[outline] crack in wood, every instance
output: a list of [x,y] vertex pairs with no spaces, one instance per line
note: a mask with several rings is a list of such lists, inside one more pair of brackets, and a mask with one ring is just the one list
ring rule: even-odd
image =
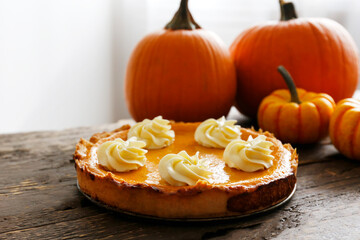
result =
[[[20,228],[15,230],[11,230],[2,232],[0,232],[0,235],[10,234],[13,233],[22,232],[31,230],[35,230],[38,228],[39,228],[51,225],[62,224],[68,222],[76,221],[82,219],[89,218],[97,216],[106,215],[106,212],[102,213],[100,213],[88,216],[84,216],[77,218],[72,219],[64,220],[60,222],[54,222],[46,223],[29,227]],[[0,237],[1,240],[1,236]]]
[[306,161],[299,161],[299,165],[298,163],[299,166],[304,166],[316,164],[321,163],[319,164],[326,163],[337,161],[338,160],[331,159],[327,159],[325,160],[319,160],[321,161],[313,160],[309,160],[305,162]]
[[351,176],[353,177],[348,177],[344,179],[339,179],[331,181],[326,182],[320,185],[309,185],[304,188],[296,190],[298,191],[296,192],[300,192],[312,189],[321,188],[325,186],[332,185],[334,185],[336,183],[340,183],[344,182],[345,183],[352,180],[358,180],[359,178],[359,176]]
[[206,232],[202,235],[201,239],[210,239],[218,237],[223,237],[227,235],[229,233],[235,230],[244,229],[253,229],[258,227],[261,226],[261,223],[256,223],[254,224],[250,224],[252,225],[234,227],[224,228],[217,229],[216,231]]

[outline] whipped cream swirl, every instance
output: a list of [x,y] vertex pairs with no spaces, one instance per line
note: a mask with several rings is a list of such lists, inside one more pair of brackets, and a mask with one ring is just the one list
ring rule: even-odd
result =
[[177,154],[167,154],[160,160],[159,164],[159,168],[160,176],[168,183],[173,186],[195,185],[198,180],[207,180],[207,176],[211,175],[213,173],[209,171],[208,172],[207,168],[198,156],[199,152],[198,152],[193,156],[189,156],[186,151],[182,151]]
[[228,144],[223,154],[223,158],[225,162],[229,167],[234,168],[248,172],[252,172],[269,168],[273,165],[274,156],[271,155],[272,151],[270,148],[274,144],[271,142],[266,140],[266,136],[260,135],[253,139],[250,135],[247,141],[239,140],[235,140]]
[[146,149],[159,149],[168,146],[174,142],[175,136],[174,132],[171,128],[170,121],[162,118],[162,116],[158,116],[152,120],[146,119],[138,123],[131,127],[128,133],[128,138],[136,136],[140,140],[146,142]]
[[236,120],[226,120],[224,116],[216,120],[211,118],[201,123],[197,128],[195,132],[195,140],[201,145],[206,147],[221,148],[225,148],[232,140],[239,139],[241,134],[240,127],[239,125],[235,125]]
[[145,147],[146,143],[142,141],[138,141],[135,137],[133,137],[125,141],[120,138],[110,141],[105,142],[98,147],[97,152],[98,159],[98,163],[111,171],[124,172],[137,169],[145,164],[147,150],[143,149]]

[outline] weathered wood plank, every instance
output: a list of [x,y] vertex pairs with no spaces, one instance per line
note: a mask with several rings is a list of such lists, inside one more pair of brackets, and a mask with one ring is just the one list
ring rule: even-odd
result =
[[97,238],[146,239],[150,238],[163,239],[208,239],[217,238],[268,239],[272,238],[287,239],[295,236],[299,239],[340,238],[356,239],[360,234],[360,163],[346,159],[340,155],[332,145],[327,142],[311,146],[299,146],[300,164],[298,175],[298,189],[292,200],[278,209],[268,213],[243,219],[223,222],[187,224],[147,221],[129,217],[111,212],[96,206],[87,200],[77,191],[75,170],[71,160],[75,145],[81,136],[87,138],[95,132],[113,129],[124,123],[125,122],[99,127],[79,128],[56,132],[47,132],[5,135],[0,135],[0,238],[9,239],[36,238],[40,239],[69,238]]
[[[95,206],[86,209],[96,209],[94,215],[74,217],[74,210],[69,208],[71,219],[61,220],[53,214],[58,221],[51,222],[47,224],[41,223],[39,225],[6,232],[0,235],[0,237],[28,238],[39,237],[46,239],[65,237],[73,238],[81,236],[90,236],[96,238],[112,236],[121,237],[124,239],[130,239],[135,236],[143,238],[152,236],[158,239],[193,239],[229,236],[236,238],[241,237],[251,239],[276,237],[279,234],[286,234],[286,236],[291,236],[288,229],[294,229],[300,234],[309,239],[309,235],[303,233],[298,229],[308,230],[303,228],[311,223],[308,229],[317,230],[321,235],[325,226],[337,224],[340,228],[345,223],[352,224],[352,227],[358,227],[359,223],[355,221],[347,222],[351,218],[358,218],[360,211],[352,211],[360,208],[357,201],[360,193],[354,195],[351,190],[351,186],[359,181],[355,178],[351,178],[346,181],[340,181],[335,184],[309,188],[298,191],[290,203],[283,207],[270,213],[255,217],[240,220],[216,223],[194,224],[172,224],[160,222],[139,221],[135,219],[129,218],[99,209]],[[342,236],[355,237],[358,232],[354,231],[349,231]],[[326,236],[331,236],[332,229],[324,229],[329,231],[325,231]],[[314,200],[314,189],[317,193],[317,197]],[[338,205],[339,201],[343,204],[339,209]],[[316,217],[316,222],[310,221]],[[298,182],[301,184],[303,180]]]

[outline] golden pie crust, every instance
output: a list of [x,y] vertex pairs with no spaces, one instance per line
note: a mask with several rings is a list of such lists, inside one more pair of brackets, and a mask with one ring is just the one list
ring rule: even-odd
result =
[[[227,167],[222,159],[223,149],[206,148],[198,144],[194,139],[194,133],[199,123],[172,123],[172,128],[175,132],[175,142],[166,148],[148,151],[146,165],[130,172],[122,173],[108,171],[98,164],[96,152],[98,146],[104,142],[118,138],[127,139],[127,132],[131,126],[125,125],[111,132],[98,133],[92,136],[89,141],[81,139],[76,146],[74,157],[79,187],[86,194],[97,201],[117,209],[143,215],[164,218],[178,218],[182,219],[224,217],[242,215],[262,210],[277,204],[287,198],[295,188],[298,157],[295,150],[288,144],[284,145],[270,133],[241,128],[241,139],[246,140],[251,134],[254,138],[260,134],[265,135],[269,141],[274,143],[272,155],[275,157],[273,166],[266,170],[249,173]],[[171,186],[161,179],[158,169],[158,163],[163,156],[169,153],[177,153],[184,149],[192,156],[199,150],[201,158],[205,158],[211,170],[214,174],[210,176],[209,182],[199,180],[196,185],[179,187]]]

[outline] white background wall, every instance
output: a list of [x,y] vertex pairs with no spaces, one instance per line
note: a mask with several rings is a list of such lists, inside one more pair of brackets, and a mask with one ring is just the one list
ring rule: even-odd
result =
[[112,21],[111,1],[101,0],[94,1],[80,0],[17,0],[5,1],[1,0],[0,5],[0,132],[11,132],[50,129],[58,129],[67,127],[101,123],[115,119],[112,111],[113,103],[110,92],[112,88],[112,51],[111,47],[112,39],[112,32],[110,28]]
[[[123,89],[123,80],[128,59],[137,42],[147,33],[163,27],[171,18],[178,6],[180,0],[0,0],[0,133],[54,129],[59,129],[112,122],[118,119],[129,117],[124,100]],[[215,32],[229,45],[240,32],[251,25],[269,20],[277,20],[279,16],[278,0],[190,0],[190,7],[195,19],[202,27]],[[360,46],[360,0],[296,0],[295,2],[299,16],[310,17],[328,17],[336,20],[346,27]]]

